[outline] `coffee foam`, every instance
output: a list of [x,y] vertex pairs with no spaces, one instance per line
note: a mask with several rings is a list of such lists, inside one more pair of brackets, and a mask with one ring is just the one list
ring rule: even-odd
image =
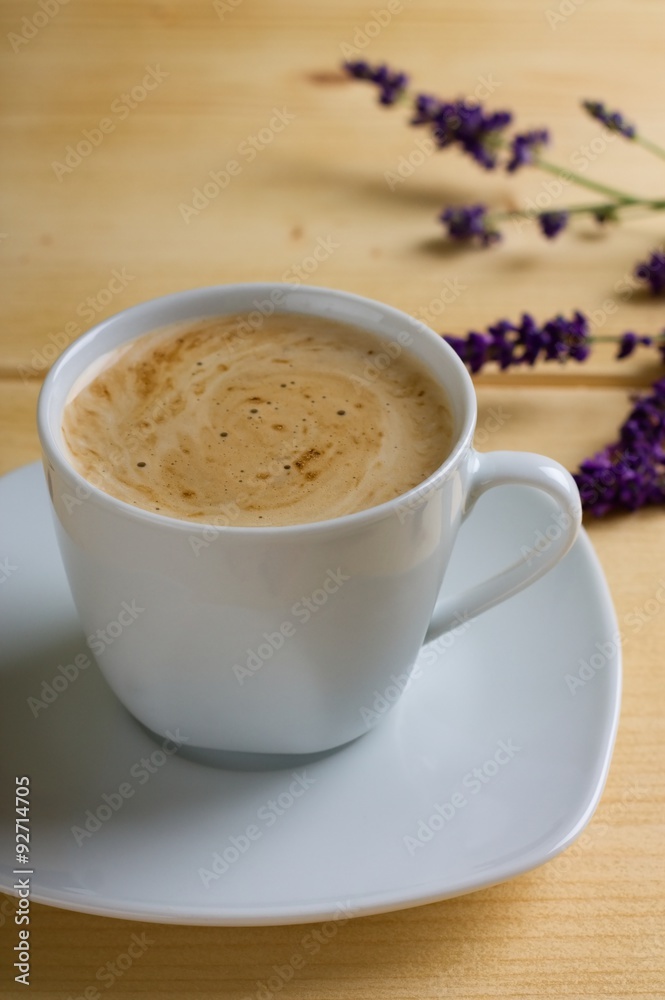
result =
[[372,507],[400,495],[422,482],[445,460],[451,448],[452,421],[443,391],[417,359],[394,341],[389,356],[382,341],[366,331],[328,319],[297,314],[273,314],[254,330],[243,315],[206,319],[149,333],[109,354],[88,369],[73,388],[63,417],[63,435],[74,466],[99,488],[124,501],[157,513],[196,522],[242,526],[278,526],[326,520]]

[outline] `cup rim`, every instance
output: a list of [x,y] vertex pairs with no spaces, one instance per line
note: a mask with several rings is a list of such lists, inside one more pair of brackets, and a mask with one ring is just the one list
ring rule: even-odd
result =
[[[74,481],[77,487],[85,491],[87,499],[94,499],[101,506],[146,524],[194,534],[212,531],[231,536],[263,539],[289,536],[294,533],[319,534],[357,527],[395,514],[398,510],[439,489],[460,464],[472,444],[477,414],[477,403],[471,378],[461,359],[446,341],[423,322],[396,308],[370,298],[342,290],[310,285],[295,286],[285,282],[238,282],[183,290],[146,300],[106,317],[70,343],[53,363],[41,387],[37,408],[37,428],[44,455]],[[191,521],[151,511],[129,503],[101,490],[82,475],[66,457],[51,425],[49,409],[51,395],[71,357],[104,333],[110,327],[150,309],[191,299],[193,307],[199,297],[232,290],[269,294],[277,290],[310,296],[320,294],[380,309],[386,316],[407,325],[408,332],[437,344],[455,373],[462,393],[463,407],[461,426],[452,449],[442,464],[424,480],[408,491],[380,504],[338,517],[289,525],[217,525],[211,522]],[[192,312],[192,319],[207,315],[226,315],[220,310],[208,313]],[[371,330],[372,335],[381,338],[382,333]],[[286,308],[284,312],[297,312],[296,308]]]

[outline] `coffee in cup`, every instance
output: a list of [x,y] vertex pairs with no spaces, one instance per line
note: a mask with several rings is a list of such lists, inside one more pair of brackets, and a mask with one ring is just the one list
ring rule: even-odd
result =
[[63,416],[63,433],[73,464],[82,475],[119,500],[171,517],[214,524],[221,515],[236,526],[281,526],[328,520],[372,507],[402,495],[426,480],[446,459],[452,447],[453,423],[445,392],[418,359],[397,343],[389,355],[379,338],[361,328],[324,317],[291,313],[275,313],[253,328],[243,314],[206,318],[154,331],[112,350],[87,370],[73,388]]

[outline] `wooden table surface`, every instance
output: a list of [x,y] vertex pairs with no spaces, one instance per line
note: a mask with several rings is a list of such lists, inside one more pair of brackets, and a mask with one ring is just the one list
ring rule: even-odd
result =
[[[664,307],[644,296],[621,294],[622,280],[662,237],[663,222],[639,219],[601,233],[585,222],[548,244],[528,225],[490,252],[457,252],[440,241],[435,216],[444,203],[483,200],[508,207],[547,191],[542,174],[485,174],[454,152],[433,156],[391,191],[384,175],[412,153],[420,134],[403,127],[404,111],[377,109],[368,88],[341,80],[336,70],[344,53],[415,71],[417,85],[449,97],[491,89],[490,106],[513,108],[523,126],[549,125],[556,140],[550,156],[565,164],[582,155],[595,177],[663,196],[663,163],[622,141],[613,141],[577,108],[580,98],[602,98],[639,122],[643,132],[663,141],[663,8],[645,0],[509,0],[391,0],[377,0],[374,8],[347,0],[223,0],[217,3],[156,0],[6,0],[2,7],[4,209],[0,240],[4,277],[0,331],[0,473],[39,457],[33,410],[43,372],[63,346],[97,319],[164,292],[214,283],[293,277],[317,249],[321,259],[305,280],[375,297],[411,313],[438,311],[437,329],[458,333],[528,309],[540,318],[577,307],[594,313],[597,333],[661,330]],[[628,615],[653,604],[665,575],[665,510],[650,511],[587,525],[609,580],[627,645],[621,725],[608,785],[585,838],[560,859],[502,886],[438,904],[352,921],[278,993],[286,998],[662,998],[665,994],[665,895],[664,888],[665,612],[656,611],[635,635]],[[261,997],[258,984],[293,953],[306,930],[301,926],[252,929],[145,925],[34,906],[32,997],[80,997],[99,968],[124,950],[132,932],[147,930],[152,944],[110,991],[127,997]],[[614,437],[632,390],[658,377],[658,365],[647,356],[617,366],[606,346],[586,365],[478,378],[481,416],[500,405],[507,417],[485,446],[549,453],[570,467]],[[28,995],[11,981],[14,923],[1,916],[1,987],[10,997]],[[193,214],[182,207],[233,159],[241,170]],[[78,161],[66,153],[86,136],[97,143]]]

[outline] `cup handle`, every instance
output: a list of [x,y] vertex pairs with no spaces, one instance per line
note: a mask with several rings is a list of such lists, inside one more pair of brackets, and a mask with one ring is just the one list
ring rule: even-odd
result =
[[538,550],[533,548],[511,566],[461,593],[438,604],[427,631],[424,642],[433,640],[457,625],[480,614],[522,590],[542,576],[557,564],[573,545],[581,523],[582,510],[578,489],[570,473],[554,460],[533,453],[502,451],[481,454],[472,450],[469,457],[469,480],[462,517],[463,521],[468,517],[479,497],[488,490],[497,486],[518,484],[538,488],[552,497],[559,504],[560,514],[554,524],[559,530],[553,533],[548,545]]

